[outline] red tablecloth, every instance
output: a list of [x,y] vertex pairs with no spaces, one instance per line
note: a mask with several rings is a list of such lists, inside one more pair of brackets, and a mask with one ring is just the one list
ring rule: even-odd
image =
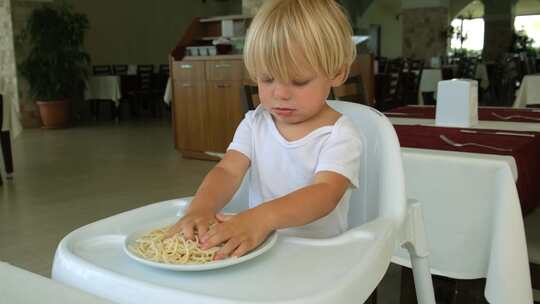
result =
[[[402,147],[442,150],[503,155],[510,155],[515,159],[518,172],[517,187],[523,213],[525,214],[531,211],[540,204],[540,133],[530,132],[521,132],[524,133],[537,134],[533,137],[487,134],[471,134],[461,133],[459,128],[453,128],[413,125],[394,125]],[[458,143],[473,142],[486,145],[509,149],[513,150],[509,152],[500,152],[485,148],[473,147],[463,147],[459,148],[451,146],[440,139],[441,134]],[[490,130],[491,133],[497,130]]]
[[[540,113],[539,109],[496,108],[494,107],[479,107],[478,114],[479,120],[504,121],[536,123],[540,123],[540,121],[529,120],[520,118],[513,118],[509,120],[505,120],[495,117],[492,113],[505,117],[512,115],[519,115],[536,118],[540,119]],[[386,116],[391,117],[414,118],[435,119],[435,106],[424,106],[420,107],[416,106],[405,106],[392,109],[387,111]],[[397,115],[391,113],[407,113],[407,115]]]

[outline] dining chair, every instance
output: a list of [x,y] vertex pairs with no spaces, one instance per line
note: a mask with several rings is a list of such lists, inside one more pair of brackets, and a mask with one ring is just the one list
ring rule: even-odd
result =
[[130,112],[132,116],[136,116],[137,107],[136,106],[136,92],[138,85],[138,79],[136,75],[128,75],[129,66],[126,64],[113,64],[112,67],[113,74],[119,76],[120,78],[122,97],[119,101],[119,105],[117,109],[117,116],[119,120],[122,120],[124,116],[122,110],[127,103]]
[[243,87],[244,94],[243,95],[244,103],[246,112],[247,111],[254,110],[259,103],[258,90],[258,85],[246,84]]
[[169,76],[170,72],[170,68],[168,64],[160,64],[158,69],[158,73],[160,74]]
[[152,111],[154,116],[156,116],[153,103],[155,102],[154,97],[152,93],[152,81],[154,70],[154,65],[150,64],[141,64],[137,66],[137,87],[135,93],[136,98],[135,105],[136,109],[134,112],[137,116],[140,115],[142,110],[152,107]]
[[128,65],[126,64],[114,64],[113,66],[112,64],[112,69],[113,75],[127,75],[128,71]]
[[531,277],[531,282],[533,290],[534,302],[536,304],[540,304],[540,209],[537,209],[525,216],[524,220],[527,243],[528,253],[530,265]]
[[[4,95],[0,94],[0,131],[3,125],[3,114],[4,116],[3,109],[3,96]],[[3,184],[2,173],[0,169],[0,186],[4,185]],[[2,146],[3,149],[3,143],[0,142],[0,143]]]
[[376,88],[376,101],[375,106],[378,110],[383,111],[404,105],[404,84],[405,64],[403,58],[394,58],[396,59],[389,60],[386,66],[386,71],[375,76],[376,82],[375,84]]
[[337,87],[332,87],[329,98],[331,100],[342,100],[357,103],[363,104],[367,104],[367,98],[366,93],[362,79],[361,75],[356,75],[348,78],[341,86]]
[[93,75],[112,75],[112,70],[110,65],[93,65],[92,67]]
[[[7,130],[1,130],[3,126],[4,122],[4,115],[9,115],[9,113],[5,113],[3,96],[4,95],[0,94],[0,144],[4,163],[4,167],[7,179],[13,178],[13,157],[11,145],[11,137],[9,129]],[[0,185],[2,185],[2,175],[0,171]]]
[[[406,199],[400,147],[394,128],[385,116],[373,108],[359,104],[340,101],[328,101],[329,105],[339,112],[349,115],[359,130],[363,146],[360,174],[361,185],[352,191],[348,216],[350,229],[339,236],[327,239],[312,239],[288,236],[278,232],[278,238],[274,248],[254,260],[214,271],[174,273],[139,265],[122,253],[124,238],[143,224],[167,217],[178,219],[191,201],[192,197],[156,203],[115,215],[80,228],[68,234],[58,245],[53,263],[52,278],[56,280],[118,303],[147,303],[150,299],[154,302],[223,304],[228,303],[272,303],[276,304],[327,303],[364,303],[371,295],[387,271],[393,251],[401,245],[409,250],[413,264],[418,304],[435,304],[429,269],[428,254],[420,204]],[[248,207],[248,180],[246,178],[223,212],[239,212]]]
[[422,78],[424,65],[424,60],[415,60],[409,58],[404,61],[404,65],[403,70],[401,77],[401,83],[403,95],[403,104],[418,104],[418,99],[420,84]]

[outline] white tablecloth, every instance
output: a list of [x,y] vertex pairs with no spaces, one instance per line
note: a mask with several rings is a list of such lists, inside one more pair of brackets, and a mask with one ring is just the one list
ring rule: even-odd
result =
[[536,105],[540,104],[540,74],[533,75],[524,75],[520,88],[518,90],[516,98],[514,102],[513,107],[525,107],[528,105]]
[[92,304],[102,304],[113,303],[108,301],[67,286],[52,280],[13,266],[6,263],[0,262],[0,303],[19,304],[37,303],[44,304],[69,303]]
[[87,87],[85,91],[85,100],[112,100],[116,106],[119,106],[119,101],[121,98],[121,89],[120,76],[93,76],[89,78],[87,83]]
[[163,99],[164,103],[165,103],[168,105],[170,105],[172,98],[172,89],[171,78],[169,77],[167,81],[167,83]]
[[[486,278],[485,296],[491,304],[516,303],[531,303],[532,296],[526,244],[521,211],[515,183],[517,176],[513,175],[511,168],[516,166],[512,157],[504,156],[403,148],[403,157],[407,196],[418,200],[422,205],[430,253],[430,261],[432,273],[458,279]],[[401,265],[411,267],[406,251],[400,249],[395,253],[393,261]]]
[[487,69],[486,64],[480,63],[481,64],[477,64],[475,72],[475,79],[477,79],[480,81],[479,86],[480,88],[484,89],[484,90],[488,88],[490,84]]
[[[513,131],[527,131],[540,132],[540,123],[509,122],[493,121],[479,121],[478,125],[473,126],[473,128],[490,129],[504,130]],[[400,117],[393,117],[389,119],[394,123],[392,124],[407,125],[420,125],[435,126],[435,120],[433,119],[406,118]]]
[[[402,148],[407,194],[409,198],[417,199],[422,204],[431,254],[430,259],[433,273],[457,279],[487,278],[485,294],[490,303],[529,303],[532,296],[526,244],[520,205],[515,183],[518,176],[515,160],[511,156],[421,149]],[[528,131],[540,131],[540,124],[488,121],[480,121],[478,128]],[[422,125],[434,125],[434,119],[401,118],[390,118],[393,124]],[[395,253],[393,261],[401,265],[410,266],[409,258],[404,251],[400,250]]]
[[442,69],[425,69],[422,71],[422,75],[419,87],[419,94],[418,98],[419,104],[423,105],[424,103],[423,99],[422,92],[434,92],[436,97],[438,82],[442,80]]

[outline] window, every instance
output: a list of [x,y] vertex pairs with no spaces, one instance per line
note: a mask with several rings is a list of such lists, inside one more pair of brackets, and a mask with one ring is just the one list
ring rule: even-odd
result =
[[540,15],[526,15],[522,16],[516,16],[514,23],[514,27],[516,31],[524,31],[526,35],[534,40],[532,46],[535,48],[540,48]]
[[[451,49],[459,49],[461,48],[469,50],[481,51],[483,49],[484,37],[484,22],[483,18],[475,18],[473,19],[456,19],[452,20],[451,24],[454,29],[454,35],[451,41]],[[533,45],[534,48],[540,48],[540,15],[524,15],[520,16],[516,16],[514,20],[514,27],[516,31],[524,31],[526,35],[534,40]],[[461,46],[461,41],[458,39],[457,34],[463,25],[463,34],[466,38]]]
[[[451,49],[459,49],[461,48],[469,50],[481,51],[483,49],[484,39],[484,22],[483,18],[475,18],[473,19],[454,19],[451,23],[451,25],[454,29],[454,34],[451,41]],[[458,38],[457,35],[460,31],[461,27],[463,27],[463,36],[467,38],[463,40],[463,46]]]

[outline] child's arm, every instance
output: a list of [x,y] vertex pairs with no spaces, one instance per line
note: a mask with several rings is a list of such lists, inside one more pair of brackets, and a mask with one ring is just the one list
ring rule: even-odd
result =
[[340,174],[329,171],[323,171],[316,174],[313,184],[300,189],[280,198],[266,202],[254,208],[245,211],[228,219],[222,218],[223,223],[213,226],[202,239],[203,248],[210,248],[221,243],[225,243],[224,247],[219,251],[216,257],[218,259],[230,256],[240,256],[258,246],[273,230],[304,225],[314,221],[330,213],[337,205],[349,186],[349,180]]
[[206,176],[197,191],[194,198],[188,208],[185,215],[168,231],[167,235],[170,236],[181,231],[186,238],[192,239],[194,229],[196,228],[200,237],[204,236],[210,225],[216,222],[215,215],[220,210],[228,203],[240,185],[245,174],[250,165],[249,159],[241,153],[234,150],[229,150],[222,159]]

